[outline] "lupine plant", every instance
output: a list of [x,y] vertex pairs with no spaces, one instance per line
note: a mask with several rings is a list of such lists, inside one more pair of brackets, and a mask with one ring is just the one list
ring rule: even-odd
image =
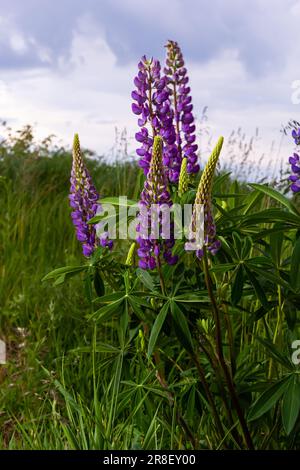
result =
[[[95,423],[95,434],[87,440],[88,429],[82,428],[81,397],[74,397],[59,383],[59,389],[67,403],[67,424],[62,424],[70,447],[104,448],[249,449],[299,448],[300,375],[292,344],[299,336],[300,288],[300,212],[296,200],[291,200],[270,186],[253,183],[242,185],[230,179],[230,175],[218,171],[218,162],[222,157],[223,137],[219,139],[206,165],[202,160],[200,179],[191,91],[181,50],[176,42],[168,41],[166,65],[162,68],[159,61],[142,57],[134,83],[132,111],[138,116],[137,151],[143,181],[128,193],[127,209],[137,206],[136,237],[132,240],[116,240],[113,251],[111,241],[98,239],[95,223],[108,223],[110,217],[101,212],[99,197],[85,166],[77,137],[75,137],[70,200],[78,239],[82,244],[87,263],[57,269],[44,277],[60,284],[78,272],[83,275],[90,305],[86,321],[93,326],[93,333],[77,351],[91,363],[86,386],[90,384],[88,377],[93,377],[93,405],[90,420]],[[193,205],[189,231],[195,232],[198,205],[203,207],[204,243],[195,251],[190,249],[193,238],[174,238],[174,219],[170,224],[170,230],[166,235],[163,209],[175,206]],[[293,174],[290,178],[293,192],[299,192],[299,156],[290,157]],[[120,213],[125,206],[115,197],[101,199],[102,208],[108,201]],[[154,205],[159,230],[153,235],[150,215]],[[72,423],[81,429],[81,437],[75,438]],[[299,129],[292,134],[299,146]]]

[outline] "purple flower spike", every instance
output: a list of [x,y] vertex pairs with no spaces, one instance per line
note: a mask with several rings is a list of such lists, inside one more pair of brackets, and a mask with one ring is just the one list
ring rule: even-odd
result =
[[[289,162],[291,166],[291,169],[292,173],[289,178],[289,179],[292,183],[290,187],[291,190],[295,193],[299,193],[300,191],[300,158],[298,153],[294,153],[293,155],[289,157]],[[298,129],[294,129],[292,132],[292,136],[295,142],[299,147],[300,143],[300,128]]]
[[168,87],[170,91],[170,99],[174,112],[176,140],[176,145],[177,153],[171,160],[171,178],[177,182],[181,166],[181,162],[184,157],[188,158],[187,171],[191,174],[196,174],[199,170],[199,166],[197,162],[198,157],[196,153],[198,146],[194,143],[196,139],[195,132],[194,117],[192,112],[193,106],[191,103],[190,88],[188,85],[189,80],[185,66],[183,56],[180,48],[177,42],[169,40],[166,46],[167,52],[166,66],[164,72],[168,79]]
[[166,215],[172,205],[172,202],[168,190],[167,177],[163,165],[162,157],[163,153],[163,142],[161,136],[156,136],[154,140],[152,156],[148,173],[140,199],[139,206],[140,210],[138,218],[139,222],[137,229],[138,233],[137,241],[139,245],[137,252],[139,257],[139,267],[143,269],[153,269],[160,266],[162,259],[171,265],[176,264],[178,257],[172,255],[172,249],[174,245],[174,229],[173,222],[169,223],[169,219]]
[[132,105],[132,110],[134,114],[139,115],[138,124],[141,129],[135,136],[138,143],[143,145],[135,151],[141,157],[139,161],[139,166],[144,170],[144,174],[147,175],[150,165],[153,141],[153,137],[159,134],[161,129],[161,125],[159,117],[159,109],[164,106],[164,101],[169,97],[165,85],[161,80],[160,74],[161,68],[159,61],[153,59],[148,60],[144,55],[138,65],[139,73],[134,79],[134,83],[137,89],[131,92],[131,98],[135,101]]
[[166,175],[171,182],[177,182],[181,163],[181,156],[178,157],[178,150],[176,142],[176,134],[174,124],[174,113],[170,99],[171,90],[168,87],[168,80],[167,76],[161,77],[161,67],[159,61],[153,59],[148,60],[144,56],[138,64],[139,71],[133,82],[137,89],[131,93],[131,97],[135,101],[132,105],[132,109],[133,113],[139,116],[138,120],[138,124],[141,130],[135,134],[136,141],[143,145],[136,150],[140,158],[139,165],[144,171],[145,176],[147,176],[150,166],[153,143],[153,139],[156,135],[160,135],[165,143],[163,159]]
[[[71,214],[73,223],[76,229],[76,234],[77,238],[82,244],[82,250],[85,257],[90,257],[99,244],[99,240],[97,238],[95,225],[86,223],[97,214],[101,213],[102,209],[101,205],[98,203],[99,195],[93,183],[90,175],[83,161],[78,134],[75,133],[73,147],[73,160],[70,180],[71,184],[69,199],[71,208],[74,210]],[[104,245],[102,238],[100,242],[102,246],[108,246],[111,250],[112,246],[112,241],[107,240],[108,234],[105,236]]]

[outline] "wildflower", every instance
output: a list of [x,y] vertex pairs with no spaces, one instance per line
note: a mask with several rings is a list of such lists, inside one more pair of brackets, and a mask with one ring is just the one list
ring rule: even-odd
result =
[[135,102],[132,105],[132,111],[139,116],[138,120],[138,124],[141,129],[135,135],[136,141],[143,145],[135,151],[140,158],[139,165],[147,176],[150,166],[153,144],[153,140],[156,135],[160,135],[164,140],[164,164],[166,168],[166,174],[171,180],[175,179],[171,169],[173,160],[177,153],[175,128],[173,123],[174,119],[174,115],[169,98],[170,92],[167,86],[167,77],[161,77],[161,66],[159,61],[154,59],[148,60],[144,55],[138,65],[139,71],[134,81],[136,88],[131,95]]
[[170,90],[172,103],[174,110],[175,125],[177,152],[177,156],[173,161],[174,170],[177,174],[178,179],[182,157],[187,157],[188,161],[187,166],[187,173],[194,174],[199,171],[196,152],[199,147],[195,143],[196,138],[195,131],[196,127],[194,122],[192,99],[190,95],[191,88],[188,85],[189,80],[182,53],[178,43],[174,41],[168,41],[167,46],[167,53],[166,66],[163,70],[168,78],[168,86]]
[[[82,243],[83,256],[90,257],[99,243],[96,233],[96,229],[94,225],[87,222],[98,213],[101,213],[102,207],[98,202],[99,196],[88,171],[84,163],[82,156],[78,134],[75,133],[73,147],[73,160],[70,180],[71,184],[69,197],[70,205],[73,210],[71,214],[72,220],[76,230],[77,239]],[[101,245],[112,248],[112,241],[108,240],[108,235],[106,232],[100,240]]]
[[[195,227],[195,222],[197,214],[196,212],[199,206],[202,205],[204,209],[204,246],[209,250],[212,255],[215,255],[221,246],[221,242],[216,237],[216,228],[213,217],[212,210],[212,197],[211,195],[213,178],[218,159],[223,145],[223,137],[220,137],[205,167],[201,177],[196,195],[194,209],[193,211],[191,228],[194,233]],[[198,258],[202,258],[203,254],[203,248],[197,250],[196,254]],[[186,244],[186,249],[188,249],[189,243]]]
[[[163,149],[163,142],[161,136],[155,136],[154,140],[152,156],[149,170],[141,196],[139,206],[140,210],[139,215],[139,223],[137,227],[138,236],[137,241],[139,245],[137,252],[140,259],[139,266],[144,269],[153,269],[160,266],[161,262],[161,255],[168,264],[175,264],[177,261],[177,256],[172,256],[172,248],[174,245],[174,240],[172,237],[173,226],[165,217],[165,209],[169,209],[173,205],[168,190],[167,179],[163,165],[162,159]],[[153,233],[153,217],[157,214],[158,228],[158,233]],[[151,226],[151,234],[148,233]]]
[[292,136],[294,140],[296,145],[300,145],[300,128],[296,129],[295,128],[292,132]]
[[293,156],[289,157],[289,162],[291,165],[292,175],[289,176],[289,180],[292,182],[291,186],[291,190],[296,193],[300,191],[300,158],[298,154],[294,152]]

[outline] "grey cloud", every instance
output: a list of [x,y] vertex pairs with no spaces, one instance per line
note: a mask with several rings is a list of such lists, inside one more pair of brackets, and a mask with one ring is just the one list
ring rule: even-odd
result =
[[[148,6],[145,13],[145,2],[130,0],[62,0],[58,3],[47,0],[27,0],[23,2],[16,0],[2,0],[0,14],[12,18],[18,28],[25,36],[32,35],[40,45],[50,49],[54,65],[58,56],[68,56],[73,31],[79,18],[87,12],[104,31],[108,43],[116,55],[120,65],[137,60],[144,54],[161,57],[163,53],[162,46],[168,38],[179,40],[187,59],[202,62],[217,56],[223,49],[234,48],[250,74],[259,75],[284,66],[286,58],[286,50],[292,46],[295,33],[296,21],[290,14],[290,9],[297,0],[254,0],[250,1],[232,0],[216,0],[208,2],[203,0],[163,0],[159,3],[153,3],[152,11]],[[4,51],[4,47],[0,45],[1,51],[5,53],[1,60],[0,67],[30,67],[37,64],[44,65],[36,54],[18,55],[11,50]]]

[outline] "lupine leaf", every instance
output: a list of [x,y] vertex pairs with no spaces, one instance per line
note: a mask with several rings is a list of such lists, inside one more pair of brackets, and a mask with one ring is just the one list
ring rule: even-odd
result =
[[248,420],[252,421],[257,419],[270,410],[281,397],[286,390],[289,384],[289,376],[282,379],[274,384],[265,391],[255,402],[251,408],[248,416]]
[[253,183],[249,185],[258,191],[260,191],[267,195],[278,202],[284,206],[291,212],[297,215],[299,215],[299,213],[297,209],[291,201],[280,193],[274,189],[268,186]]
[[297,419],[299,415],[300,407],[300,385],[298,376],[295,374],[290,377],[288,387],[284,393],[282,405],[282,417],[283,425],[287,435],[291,433],[296,423]]
[[158,315],[155,321],[151,330],[151,332],[148,347],[148,356],[152,356],[151,355],[156,345],[157,340],[166,318],[170,306],[169,302],[166,302],[163,306]]

